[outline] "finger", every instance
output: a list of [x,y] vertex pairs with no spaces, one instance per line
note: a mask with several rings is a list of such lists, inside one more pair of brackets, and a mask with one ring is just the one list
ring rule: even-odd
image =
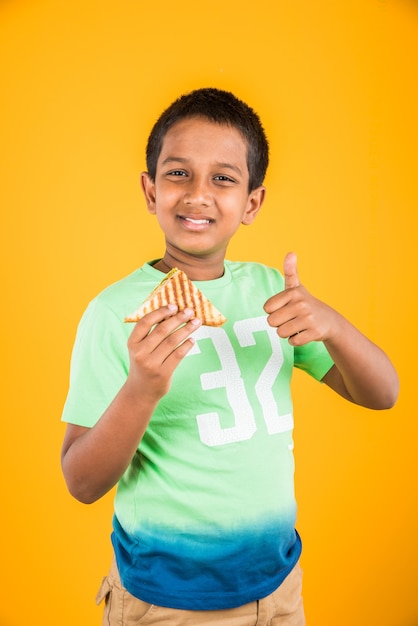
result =
[[307,331],[299,331],[288,337],[288,341],[291,346],[297,347],[305,345],[310,342],[309,337]]
[[[194,316],[192,319],[183,323],[168,334],[161,334],[153,344],[150,351],[155,359],[162,364],[172,357],[176,360],[181,360],[194,344],[193,334],[201,325],[201,320]],[[159,327],[152,334],[159,334]]]
[[149,333],[154,326],[172,317],[177,313],[178,309],[177,305],[173,304],[168,304],[167,306],[161,307],[143,316],[135,325],[130,338],[135,341],[140,341],[149,334]]
[[149,353],[154,352],[160,356],[162,361],[166,358],[166,356],[191,334],[201,325],[201,320],[195,316],[191,309],[186,308],[184,310],[154,326],[149,334],[144,340],[144,345]]
[[[191,334],[186,339],[182,340],[167,356],[164,360],[163,365],[168,367],[173,370],[177,365],[187,354],[191,350],[195,344],[195,340]],[[192,331],[193,333],[197,328],[199,323],[195,322]]]
[[284,265],[285,289],[288,289],[298,287],[300,284],[297,269],[297,257],[295,253],[289,252],[286,256],[284,260]]
[[[136,364],[142,372],[154,375],[156,370],[159,370],[170,356],[184,342],[190,340],[187,345],[179,351],[179,356],[185,355],[188,350],[193,346],[193,340],[190,336],[201,324],[201,320],[196,317],[189,318],[194,312],[190,310],[185,310],[154,325],[150,332],[140,340],[132,334],[128,341],[128,346],[131,362]],[[163,375],[163,369],[159,372]],[[136,325],[139,326],[140,322]]]

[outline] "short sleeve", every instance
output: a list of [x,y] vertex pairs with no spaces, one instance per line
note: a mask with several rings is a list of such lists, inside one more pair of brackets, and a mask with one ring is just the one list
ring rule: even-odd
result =
[[82,426],[91,427],[95,424],[110,404],[127,378],[129,358],[127,344],[128,335],[132,328],[127,329],[123,321],[105,304],[96,298],[88,306],[79,324],[72,354],[70,372],[70,385],[62,416],[62,421]]
[[294,352],[294,363],[295,367],[304,371],[317,380],[321,380],[329,370],[330,370],[334,363],[325,346],[322,342],[311,342],[303,346],[295,347]]

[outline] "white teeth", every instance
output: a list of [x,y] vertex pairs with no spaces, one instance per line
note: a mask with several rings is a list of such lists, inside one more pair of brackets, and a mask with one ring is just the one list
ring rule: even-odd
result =
[[209,223],[209,220],[207,219],[194,219],[187,217],[185,218],[183,218],[187,221],[189,221],[195,224],[204,224]]

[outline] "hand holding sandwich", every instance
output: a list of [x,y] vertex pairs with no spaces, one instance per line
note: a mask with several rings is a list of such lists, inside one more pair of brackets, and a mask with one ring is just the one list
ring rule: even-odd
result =
[[194,316],[194,311],[188,308],[178,312],[178,307],[173,304],[168,304],[147,314],[137,322],[129,338],[128,343],[130,366],[128,377],[125,385],[133,394],[143,398],[148,396],[151,402],[157,401],[168,392],[170,386],[172,374],[179,363],[186,355],[193,345],[192,333],[201,325],[201,320]]

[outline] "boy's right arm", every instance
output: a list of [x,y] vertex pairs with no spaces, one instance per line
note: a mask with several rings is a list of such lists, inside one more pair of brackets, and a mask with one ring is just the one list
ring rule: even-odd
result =
[[128,376],[126,381],[110,405],[92,429],[68,423],[62,449],[62,468],[69,491],[77,499],[85,503],[92,503],[109,491],[119,480],[127,468],[136,451],[158,402],[169,390],[172,374],[179,363],[186,355],[194,344],[191,335],[201,324],[197,317],[190,320],[191,311],[177,312],[176,307],[169,305],[147,315],[135,325],[128,342],[130,365]]

